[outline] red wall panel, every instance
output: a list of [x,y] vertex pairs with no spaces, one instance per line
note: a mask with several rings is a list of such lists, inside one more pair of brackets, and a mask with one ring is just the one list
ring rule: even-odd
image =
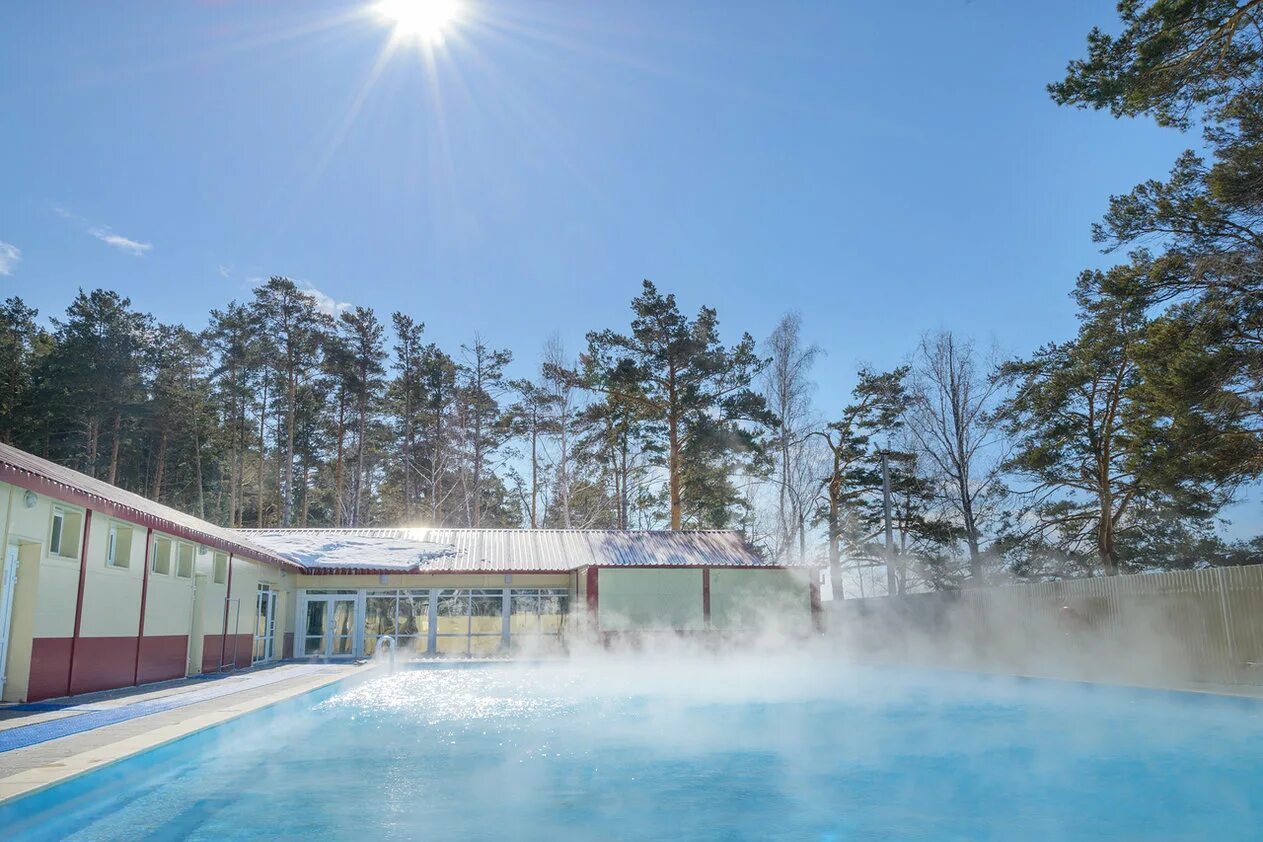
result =
[[145,636],[140,642],[138,683],[147,683],[185,676],[188,650],[188,635],[165,635],[163,636]]
[[217,671],[220,666],[221,650],[221,642],[224,637],[220,634],[206,634],[204,637],[201,669],[203,673],[209,673]]
[[246,633],[228,637],[228,651],[225,657],[225,661],[231,661],[233,657],[233,637],[236,637],[236,654],[235,667],[240,668],[246,668],[251,666],[252,662],[253,634]]
[[68,683],[72,644],[72,638],[37,638],[32,640],[31,661],[27,697],[27,701],[36,701],[65,695]]
[[80,637],[75,648],[73,673],[71,683],[71,693],[76,694],[132,686],[137,647],[136,637],[110,637]]

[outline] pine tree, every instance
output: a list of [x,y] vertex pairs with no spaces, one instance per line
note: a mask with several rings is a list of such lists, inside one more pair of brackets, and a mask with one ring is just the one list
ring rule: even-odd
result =
[[[750,386],[766,362],[756,356],[753,339],[746,333],[733,348],[725,348],[719,339],[717,311],[703,306],[694,320],[686,317],[679,310],[673,295],[664,296],[646,279],[641,295],[631,301],[634,315],[628,335],[609,330],[589,333],[584,382],[591,388],[640,405],[648,417],[663,424],[670,529],[683,528],[687,474],[690,509],[705,522],[729,505],[734,493],[730,474],[705,470],[705,466],[732,458],[746,462],[758,454],[757,427],[775,423],[763,399]],[[627,383],[637,384],[634,390],[626,388]]]
[[332,318],[319,311],[312,297],[287,278],[274,276],[254,291],[254,306],[258,329],[266,336],[273,361],[271,367],[275,374],[284,413],[283,425],[278,428],[278,449],[281,455],[278,471],[281,527],[290,527],[293,520],[295,448],[299,407],[299,387],[319,371],[320,353],[327,335],[333,328]]

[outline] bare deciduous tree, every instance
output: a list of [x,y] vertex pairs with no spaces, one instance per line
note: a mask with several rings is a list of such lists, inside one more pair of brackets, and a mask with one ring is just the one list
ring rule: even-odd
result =
[[815,344],[805,345],[801,335],[802,318],[799,312],[790,312],[783,317],[766,341],[764,350],[771,359],[761,376],[762,392],[768,407],[779,422],[769,448],[775,462],[774,481],[777,488],[777,503],[773,551],[778,558],[788,558],[796,543],[799,559],[805,557],[807,509],[815,493],[815,483],[806,458],[809,434],[812,427],[811,406],[815,385],[810,376],[812,367],[823,351]]
[[982,580],[982,524],[986,517],[986,499],[997,483],[1003,438],[994,411],[1002,396],[999,381],[988,376],[993,364],[983,365],[972,341],[959,338],[949,331],[925,333],[914,355],[904,427],[924,458],[920,460],[952,519],[957,524],[968,549],[971,577],[976,584]]

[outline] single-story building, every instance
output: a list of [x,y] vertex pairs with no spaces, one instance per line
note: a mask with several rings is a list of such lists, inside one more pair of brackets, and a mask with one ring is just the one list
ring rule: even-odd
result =
[[570,635],[602,639],[617,634],[729,632],[756,627],[770,617],[805,632],[819,603],[814,570],[770,564],[734,531],[657,531],[403,528],[238,530],[223,528],[6,445],[0,445],[0,543],[5,549],[0,581],[0,700],[30,701],[242,667],[285,658],[357,658],[372,655],[383,635],[391,635],[399,651],[422,656],[473,656],[560,648]]

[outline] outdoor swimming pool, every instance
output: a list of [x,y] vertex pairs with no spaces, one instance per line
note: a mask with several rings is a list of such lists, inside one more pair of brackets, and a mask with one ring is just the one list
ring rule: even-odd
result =
[[1263,702],[919,671],[853,667],[817,659],[605,659],[533,664],[433,665],[322,689],[0,808],[5,839],[491,839],[871,839],[1256,838],[1263,812]]

